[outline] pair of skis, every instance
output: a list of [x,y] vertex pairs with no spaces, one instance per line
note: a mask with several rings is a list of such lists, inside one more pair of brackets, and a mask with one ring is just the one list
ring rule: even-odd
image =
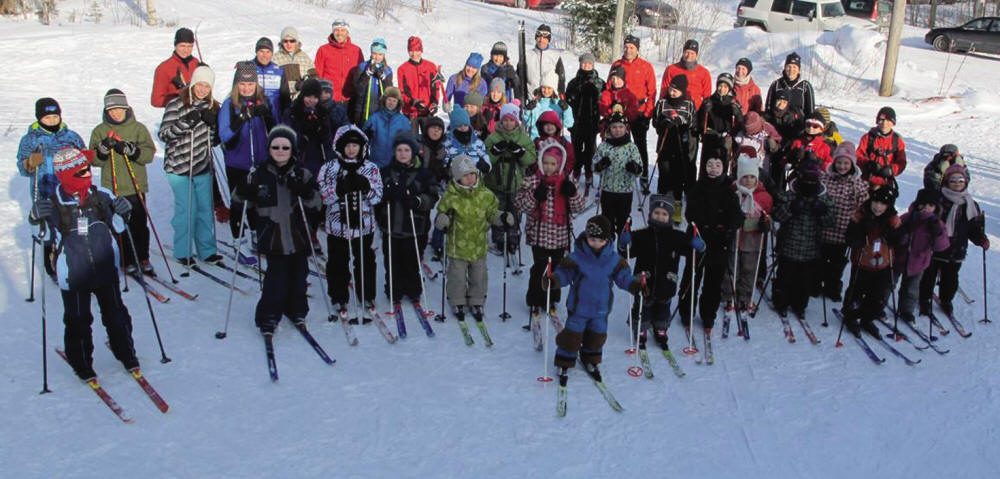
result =
[[[132,423],[133,419],[128,416],[123,409],[103,387],[96,377],[86,380],[87,385],[120,420],[126,423]],[[130,375],[154,404],[161,413],[168,413],[169,406],[147,380],[139,368],[136,368],[129,371]],[[69,365],[69,361],[63,350],[56,348],[56,353]]]
[[[738,330],[737,335],[743,337],[744,340],[749,341],[750,337],[748,323],[745,314],[737,314],[737,322]],[[727,310],[724,310],[722,331],[721,335],[722,339],[727,339],[729,334],[730,326],[733,310]]]
[[[434,337],[435,334],[427,318],[433,316],[433,312],[426,312],[419,301],[413,301],[412,305],[419,322],[427,337]],[[387,313],[394,317],[396,322],[398,338],[407,338],[407,333],[405,324],[405,320],[400,302],[395,302],[393,306],[393,311]]]
[[[459,311],[455,313],[465,344],[470,347],[474,345],[474,341],[471,334],[470,329],[465,319],[465,311]],[[487,348],[491,348],[494,344],[483,319],[482,314],[476,314],[474,318],[475,323],[483,338],[484,344]]]
[[[874,339],[895,356],[903,360],[907,365],[912,366],[920,363],[922,359],[912,360],[894,347],[884,338],[880,332],[879,336]],[[862,335],[855,336],[855,341],[864,352],[874,363],[879,364],[885,363],[886,359],[876,354]],[[833,309],[834,313],[842,323],[845,320],[842,313],[839,309]]]
[[[613,411],[621,413],[624,409],[611,392],[607,386],[603,381],[598,371],[591,372],[584,367],[586,373]],[[557,393],[557,404],[556,409],[558,417],[565,417],[567,410],[568,391],[567,387],[568,379],[568,371],[564,369],[559,373],[559,385]]]
[[[307,342],[324,362],[329,365],[335,364],[336,360],[329,356],[308,330],[304,322],[294,324],[296,328]],[[263,336],[269,373],[272,382],[277,382],[279,378],[278,373],[274,349],[272,333],[266,333],[261,336]]]

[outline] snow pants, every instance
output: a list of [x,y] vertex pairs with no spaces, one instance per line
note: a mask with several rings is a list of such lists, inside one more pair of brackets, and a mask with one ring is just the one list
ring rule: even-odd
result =
[[68,361],[76,374],[82,379],[88,379],[97,376],[92,367],[94,345],[91,327],[94,320],[91,310],[91,294],[96,298],[101,312],[101,320],[106,330],[112,352],[126,369],[138,367],[139,363],[136,357],[131,335],[132,329],[131,317],[121,299],[118,279],[107,285],[85,290],[61,290],[64,309],[63,322],[65,327],[64,332],[64,349]]
[[959,283],[959,272],[963,262],[952,262],[940,261],[935,258],[931,262],[929,266],[925,271],[920,281],[919,292],[919,301],[922,306],[930,307],[933,295],[933,290],[939,275],[940,277],[939,289],[938,294],[942,305],[951,305],[957,291]]
[[132,207],[128,222],[128,227],[131,234],[131,242],[128,234],[123,234],[123,256],[125,265],[135,265],[135,258],[137,255],[140,262],[149,260],[149,249],[150,233],[147,224],[147,218],[145,210],[138,195],[129,195],[123,197],[130,203]]
[[[414,241],[412,237],[406,238],[391,238],[391,244],[392,256],[389,255],[389,243],[390,239],[388,235],[382,234],[382,247],[385,278],[384,293],[389,298],[389,285],[392,280],[392,298],[389,299],[394,303],[399,301],[405,296],[414,301],[419,301],[422,292],[421,271],[420,263],[422,259],[421,253],[427,245],[427,235],[421,235],[417,237],[418,249],[414,250]],[[391,265],[391,278],[390,275],[390,263]]]
[[600,198],[600,213],[605,216],[611,221],[616,234],[622,231],[624,227],[625,221],[630,215],[633,201],[633,193],[615,193],[602,190]]
[[886,303],[887,296],[892,285],[892,276],[891,268],[875,271],[857,269],[855,281],[850,286],[850,303],[844,305],[848,313],[852,313],[863,322],[870,322],[882,316]]
[[662,299],[656,299],[649,297],[643,299],[643,304],[642,311],[639,310],[639,299],[638,295],[633,295],[632,318],[632,334],[633,338],[640,328],[643,331],[650,329],[666,331],[669,327],[670,311],[672,298]]
[[[191,248],[193,243],[198,259],[204,259],[217,253],[213,213],[213,197],[214,179],[210,173],[195,175],[190,179],[194,191],[189,191],[189,177],[185,175],[178,175],[167,173],[166,177],[174,196],[174,213],[170,223],[174,231],[173,238],[174,258],[179,259],[194,257],[195,253]],[[192,200],[189,205],[189,192]],[[193,230],[189,229],[189,220]]]
[[607,336],[607,317],[589,317],[573,312],[567,319],[564,329],[557,334],[556,339],[557,346],[554,361],[555,366],[561,368],[572,368],[575,364],[578,353],[583,364],[599,365],[602,360],[602,352]]
[[[353,269],[353,283],[357,299],[362,297],[364,302],[374,301],[376,296],[376,269],[375,254],[371,244],[375,234],[368,234],[351,240],[331,235],[327,235],[327,253],[326,272],[328,283],[328,293],[334,305],[347,305],[350,300],[349,284]],[[353,264],[349,261],[353,253]]]
[[[700,285],[701,291],[697,298],[699,315],[704,329],[711,329],[714,324],[722,298],[721,291],[722,284],[725,273],[727,256],[710,244],[706,252],[698,255],[696,267],[692,268],[690,264],[685,266],[684,275],[680,288],[682,292],[679,299],[680,313],[684,326],[689,329],[692,325],[691,309],[692,293],[697,293]],[[696,270],[693,273],[693,284],[692,281],[692,269]]]
[[547,292],[541,285],[541,279],[544,274],[548,264],[548,261],[551,257],[553,271],[563,258],[566,252],[566,248],[551,249],[547,249],[536,246],[532,246],[533,263],[530,269],[528,286],[526,296],[526,303],[529,308],[534,307],[538,307],[545,311],[558,304],[561,298],[561,288],[552,288],[551,293],[551,304],[546,305]]
[[475,261],[467,261],[449,257],[447,271],[447,285],[446,292],[449,304],[454,308],[458,306],[483,306],[485,302],[488,286],[487,265],[485,257]]
[[267,268],[263,278],[261,297],[257,304],[255,314],[255,324],[263,332],[273,332],[283,315],[293,319],[305,318],[309,311],[306,293],[307,289],[306,278],[308,274],[308,256],[305,252],[288,255],[268,254],[267,259]]
[[[757,251],[739,251],[736,261],[737,270],[735,273],[732,271],[733,261],[728,262],[725,271],[724,278],[721,285],[723,297],[732,302],[734,306],[739,307],[743,305],[747,305],[751,303],[756,279],[754,272],[757,268],[759,264],[757,261]],[[733,275],[736,274],[736,290],[734,296],[733,285]]]
[[630,130],[632,134],[633,141],[639,150],[642,164],[642,180],[648,182],[649,176],[649,161],[647,141],[649,126],[650,128],[650,118],[640,117],[630,124]]
[[574,177],[579,178],[583,171],[587,178],[591,178],[593,173],[592,165],[592,161],[596,148],[596,131],[589,131],[585,132],[580,129],[576,129],[571,136],[575,162],[573,166]]
[[912,276],[903,276],[899,291],[898,304],[898,314],[902,317],[914,317],[914,311],[916,307],[919,296],[919,289],[921,282],[923,271]]
[[847,255],[847,244],[831,244],[825,243],[821,245],[821,257],[819,261],[820,269],[815,277],[814,291],[818,291],[830,298],[839,296],[843,288],[843,284],[842,280],[843,272],[848,262]]

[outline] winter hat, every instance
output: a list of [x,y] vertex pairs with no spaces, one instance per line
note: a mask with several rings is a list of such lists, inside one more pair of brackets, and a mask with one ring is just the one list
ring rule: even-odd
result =
[[608,119],[608,126],[615,125],[613,124],[619,123],[623,124],[628,128],[629,122],[626,116],[619,112],[613,112]]
[[596,215],[587,220],[585,228],[585,232],[588,237],[604,239],[604,240],[611,241],[615,235],[613,226],[610,220],[606,216],[600,215]]
[[753,159],[757,159],[757,151],[755,147],[749,144],[741,144],[737,151],[737,156],[741,155],[745,155]]
[[658,194],[654,194],[649,197],[650,211],[650,217],[653,209],[663,209],[667,211],[668,215],[672,215],[674,211],[673,199],[667,195]]
[[45,97],[37,100],[35,106],[35,116],[37,120],[41,120],[42,117],[53,114],[57,115],[61,115],[61,108],[57,101],[53,98]]
[[829,125],[831,120],[831,116],[828,108],[820,106],[814,110],[819,113],[823,121],[824,125]]
[[502,55],[506,58],[508,55],[508,47],[503,41],[494,43],[491,49],[490,55]]
[[855,145],[849,141],[845,141],[837,146],[832,155],[834,162],[840,158],[845,158],[850,159],[853,165],[856,154],[856,150]]
[[[401,104],[402,100],[402,96],[400,91],[397,87],[389,87],[384,90],[380,99],[380,104],[384,106],[385,104],[385,100],[389,98],[394,98]],[[397,104],[397,108],[399,107]]]
[[483,63],[483,59],[482,55],[476,52],[471,52],[464,65],[473,67],[477,69],[481,68]]
[[313,77],[311,77],[303,81],[300,88],[300,96],[306,97],[311,96],[318,98],[322,97],[322,88],[319,80]]
[[757,111],[749,111],[744,120],[745,121],[744,126],[746,133],[750,135],[755,135],[761,132],[764,127],[764,120]]
[[724,83],[729,86],[730,91],[732,91],[734,84],[734,79],[731,73],[725,72],[718,75],[717,80],[717,86]]
[[501,107],[500,112],[500,119],[501,121],[506,118],[509,117],[513,118],[517,123],[520,123],[520,110],[518,106],[511,103],[506,103]]
[[93,153],[89,150],[82,150],[72,147],[68,147],[60,150],[53,156],[53,169],[56,174],[67,172],[75,173],[79,169],[84,166],[89,164],[93,158]]
[[207,84],[210,88],[214,87],[215,75],[213,70],[209,67],[205,65],[199,65],[192,74],[191,78],[190,85],[195,85],[199,83]]
[[637,37],[633,35],[629,34],[625,38],[623,43],[626,45],[631,44],[635,46],[637,50],[638,49],[640,48],[640,39]]
[[966,180],[967,184],[969,182],[970,176],[966,167],[959,163],[955,163],[946,169],[943,179],[942,181],[946,183],[949,178],[953,175],[958,174],[962,175]]
[[345,146],[349,143],[359,144],[363,150],[368,143],[368,139],[360,129],[350,124],[348,124],[338,129],[335,135],[334,145],[335,149],[339,154],[344,155]]
[[737,61],[736,66],[741,66],[741,65],[746,67],[748,71],[748,75],[753,69],[753,65],[750,59],[749,59],[745,57],[741,58]]
[[956,156],[960,156],[960,152],[958,147],[953,144],[945,144],[939,149],[939,154],[946,155],[954,157]]
[[263,49],[268,50],[273,52],[274,48],[273,47],[273,42],[269,38],[265,37],[261,37],[256,43],[255,48],[255,52]]
[[536,122],[536,127],[540,135],[545,124],[552,124],[557,127],[557,131],[562,129],[562,123],[557,112],[553,110],[547,110],[541,114]]
[[335,30],[339,28],[343,28],[349,30],[350,30],[350,26],[348,22],[346,20],[342,19],[335,19],[332,23],[332,29]]
[[696,40],[692,39],[689,39],[684,43],[683,50],[690,50],[696,52],[694,53],[699,53],[699,44]]
[[333,91],[333,85],[331,81],[327,79],[321,78],[318,80],[321,90],[321,91],[329,93],[332,95]]
[[869,197],[871,202],[877,202],[885,204],[890,207],[894,206],[897,194],[893,188],[886,187],[882,187],[869,192]]
[[483,96],[477,91],[472,91],[465,95],[463,105],[473,105],[477,106],[482,107],[484,100]]
[[884,118],[896,125],[896,113],[893,108],[887,106],[883,106],[878,112],[876,118],[876,122],[880,119]]
[[268,145],[270,146],[274,139],[279,138],[284,138],[288,140],[292,146],[292,150],[293,157],[297,152],[297,135],[295,131],[286,125],[281,124],[272,128],[268,134]]
[[612,76],[613,77],[618,77],[624,81],[626,79],[625,72],[624,68],[620,65],[615,65],[610,69],[609,74],[609,83]]
[[280,40],[291,39],[297,42],[301,41],[297,29],[291,26],[283,28],[280,34]]
[[925,205],[930,204],[936,206],[940,204],[941,196],[940,192],[935,189],[922,188],[924,189],[919,190],[913,203],[915,205]]
[[417,142],[413,137],[410,132],[404,131],[397,134],[394,139],[392,143],[392,147],[393,153],[400,144],[404,144],[408,145],[411,149],[413,156],[415,157],[419,154],[420,149]]
[[126,96],[120,89],[109,89],[104,96],[104,109],[105,111],[117,108],[129,108]]
[[579,56],[579,62],[580,64],[589,63],[593,64],[596,63],[596,58],[594,54],[589,52],[587,52]]
[[547,72],[541,79],[540,86],[544,87],[546,86],[551,88],[555,90],[558,85],[558,76],[553,72]]
[[192,30],[182,27],[175,32],[174,43],[175,46],[181,43],[195,43],[195,36]]
[[825,128],[825,123],[822,114],[815,110],[808,114],[805,120],[805,124],[808,126],[811,123],[819,125],[821,129]]
[[801,57],[794,51],[787,55],[784,64],[785,66],[790,65],[795,65],[801,67]]
[[788,101],[788,96],[787,91],[782,89],[783,90],[777,90],[775,93],[775,103],[779,100],[783,100]]
[[445,129],[444,121],[440,117],[436,116],[432,116],[427,119],[424,128],[424,136],[425,140],[427,137],[426,133],[430,128],[435,127],[440,128],[443,132]]
[[478,177],[480,173],[472,158],[464,154],[458,154],[451,162],[451,170],[452,178],[457,184],[467,173],[475,173]]
[[244,61],[237,63],[234,79],[234,83],[243,82],[250,82],[257,83],[258,80],[257,75],[257,69],[253,62]]
[[410,36],[407,42],[407,52],[423,52],[423,46],[421,38],[417,36]]
[[456,108],[452,110],[449,116],[449,129],[453,131],[462,126],[471,126],[470,118],[467,112],[462,108]]
[[370,46],[370,53],[379,53],[385,55],[387,52],[387,46],[385,40],[382,38],[375,38],[372,42]]
[[496,77],[491,80],[489,87],[490,91],[498,90],[502,92],[506,90],[506,84],[503,78]]
[[536,29],[535,36],[536,38],[540,36],[551,37],[552,33],[551,27],[546,24],[542,24]]
[[737,179],[747,176],[752,176],[756,178],[759,176],[759,169],[757,160],[747,155],[741,154],[737,160]]
[[672,78],[670,82],[670,87],[684,93],[687,91],[688,85],[688,80],[686,75],[677,75]]

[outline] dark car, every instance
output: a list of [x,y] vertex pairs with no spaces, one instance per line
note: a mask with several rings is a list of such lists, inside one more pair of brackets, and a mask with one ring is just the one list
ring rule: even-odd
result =
[[656,28],[665,28],[673,26],[678,23],[678,13],[676,9],[668,4],[663,0],[639,0],[635,3],[635,7],[632,17],[638,25]]
[[485,0],[486,3],[512,7],[533,9],[540,10],[546,10],[555,8],[562,0]]
[[972,20],[960,26],[955,27],[931,29],[924,37],[924,41],[940,51],[977,52],[1000,54],[1000,17],[981,17]]

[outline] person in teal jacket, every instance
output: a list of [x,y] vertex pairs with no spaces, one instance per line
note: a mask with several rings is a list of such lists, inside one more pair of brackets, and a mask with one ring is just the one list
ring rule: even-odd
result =
[[[56,152],[68,147],[84,149],[85,145],[81,136],[70,128],[62,121],[60,104],[53,98],[41,98],[36,101],[35,110],[36,121],[29,126],[27,131],[20,141],[17,156],[17,166],[21,176],[30,178],[30,189],[33,201],[39,198],[48,198],[54,191],[58,183],[55,177],[52,160]],[[40,181],[36,192],[36,180]]]
[[384,168],[390,164],[394,156],[393,143],[399,133],[410,133],[411,125],[407,117],[401,113],[402,97],[398,87],[389,87],[383,92],[380,102],[381,106],[367,121],[364,125],[363,130],[370,139],[370,153],[369,158],[379,169]]

